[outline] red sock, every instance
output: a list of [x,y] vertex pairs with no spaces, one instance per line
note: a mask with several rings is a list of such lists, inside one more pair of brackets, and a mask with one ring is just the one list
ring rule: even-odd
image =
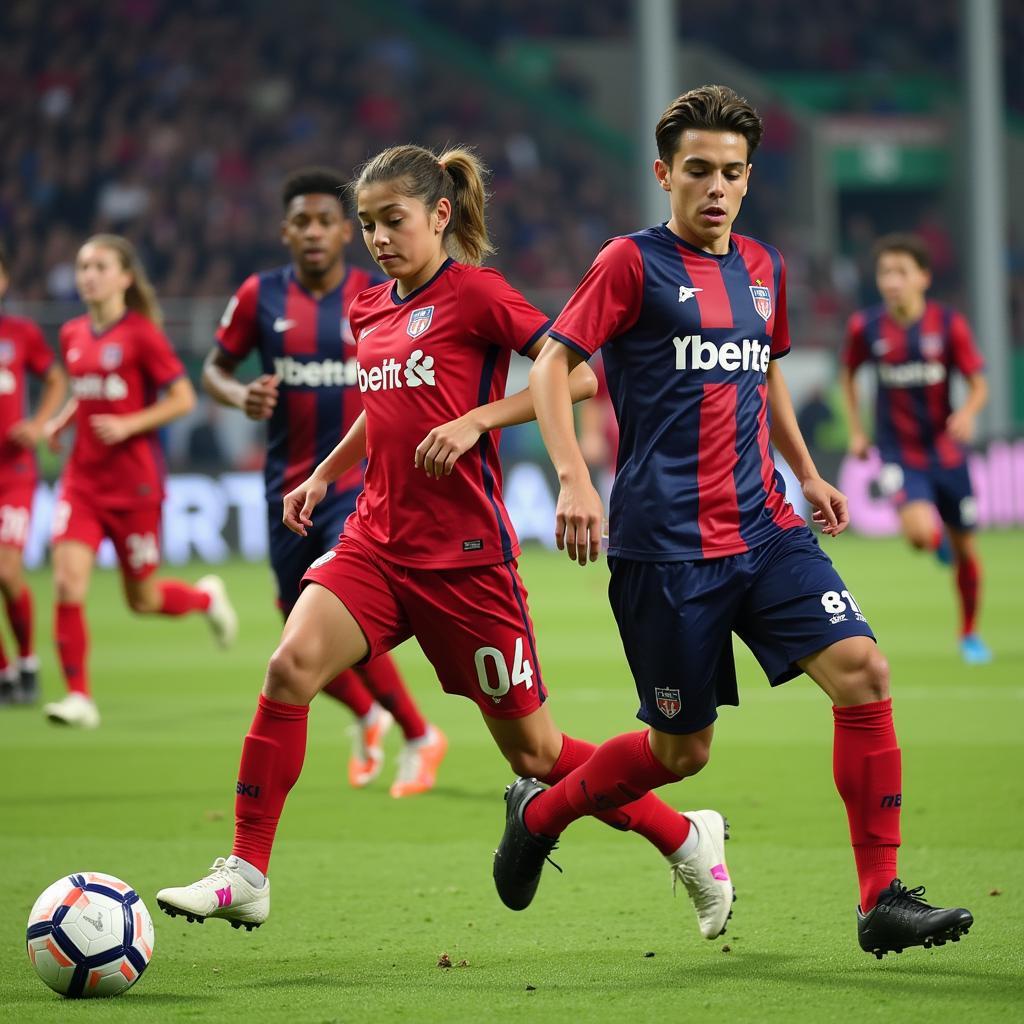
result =
[[860,888],[860,906],[865,913],[874,906],[878,895],[897,876],[897,850],[900,844],[901,756],[893,726],[891,699],[848,707],[833,707],[835,729],[833,766],[835,783],[846,807]]
[[637,801],[652,789],[680,779],[658,762],[650,748],[647,730],[613,737],[599,746],[587,760],[555,785],[529,802],[524,819],[529,831],[557,838],[572,821],[587,815],[596,815]]
[[0,637],[0,672],[3,672],[9,668],[9,663],[4,646],[2,641],[2,637]]
[[[668,856],[679,849],[689,833],[691,825],[686,817],[666,804],[652,793],[647,793],[637,801],[595,815],[601,820],[619,830],[635,832],[647,839],[664,855]],[[563,734],[563,743],[559,758],[549,774],[540,781],[552,786],[587,762],[597,748],[594,744]]]
[[359,675],[355,671],[350,669],[342,672],[323,688],[323,692],[347,706],[357,718],[361,718],[368,714],[374,703],[373,697],[367,689]]
[[55,639],[62,668],[68,690],[90,696],[90,691],[87,667],[88,633],[82,605],[57,603],[56,607],[55,624]]
[[19,596],[15,600],[5,596],[5,604],[8,617],[17,642],[20,658],[26,658],[33,654],[33,604],[32,595],[28,586],[24,586]]
[[931,540],[930,550],[935,551],[941,546],[945,532],[943,526],[936,526]]
[[370,690],[378,702],[390,712],[402,730],[407,741],[423,737],[427,733],[428,725],[407,689],[392,658],[386,653],[355,669],[360,674],[366,687]]
[[966,636],[974,632],[978,605],[980,585],[980,564],[975,558],[968,558],[958,562],[957,566],[956,579],[960,602],[962,627],[962,635]]
[[206,612],[210,605],[210,595],[182,581],[166,579],[157,582],[161,597],[161,604],[157,614],[169,616],[179,616],[194,612]]
[[235,812],[236,824],[232,853],[266,873],[279,820],[287,795],[301,773],[306,746],[308,706],[282,703],[260,695],[256,715],[244,740],[236,794]]

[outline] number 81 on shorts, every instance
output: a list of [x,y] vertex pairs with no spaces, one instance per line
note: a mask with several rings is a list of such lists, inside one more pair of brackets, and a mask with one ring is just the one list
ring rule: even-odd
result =
[[533,669],[528,659],[524,658],[524,637],[517,637],[511,667],[508,663],[503,653],[495,647],[483,646],[477,649],[474,655],[474,660],[479,684],[482,691],[498,703],[502,697],[508,694],[512,686],[524,685],[528,691],[533,685]]

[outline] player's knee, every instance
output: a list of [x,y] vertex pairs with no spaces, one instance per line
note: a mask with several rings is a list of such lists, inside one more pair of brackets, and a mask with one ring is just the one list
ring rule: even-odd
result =
[[710,759],[710,744],[693,742],[681,747],[674,747],[666,751],[656,754],[660,762],[671,772],[681,778],[686,778],[696,775],[706,766]]
[[86,594],[86,585],[85,580],[75,574],[67,574],[56,572],[54,582],[54,592],[56,603],[61,604],[83,604]]
[[4,561],[0,561],[0,595],[13,600],[20,593],[22,586],[20,567],[16,564],[7,566]]
[[146,592],[130,592],[126,594],[126,601],[130,610],[135,614],[146,615],[156,613],[159,609],[159,605],[158,600],[154,600],[154,596]]
[[931,550],[934,543],[934,537],[924,532],[915,530],[912,530],[907,533],[907,539],[911,546],[917,550],[924,551]]
[[316,667],[313,659],[296,645],[284,640],[274,652],[269,660],[264,690],[265,695],[271,699],[292,703],[305,703],[315,695],[317,678]]
[[888,661],[875,644],[865,647],[848,666],[840,687],[842,703],[847,704],[871,703],[887,699],[890,695],[890,671]]

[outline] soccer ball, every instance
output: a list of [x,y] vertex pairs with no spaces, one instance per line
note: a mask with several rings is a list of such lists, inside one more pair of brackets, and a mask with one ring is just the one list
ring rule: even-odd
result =
[[154,949],[154,931],[151,917],[141,898],[130,886],[116,877],[95,872],[83,872],[67,876],[50,885],[37,899],[30,913],[26,935],[28,956],[40,977],[51,989],[69,998],[81,998],[118,995],[131,987],[149,964]]

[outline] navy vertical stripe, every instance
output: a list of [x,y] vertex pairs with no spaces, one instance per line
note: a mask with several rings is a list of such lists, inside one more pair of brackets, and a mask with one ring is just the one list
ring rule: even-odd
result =
[[[284,355],[284,343],[283,334],[273,330],[274,320],[285,317],[286,299],[286,276],[284,270],[278,269],[260,275],[257,314],[257,328],[259,332],[262,372],[269,374],[274,373],[274,359]],[[264,474],[266,495],[269,500],[277,500],[281,493],[287,459],[287,424],[286,403],[282,400],[277,406],[267,424],[267,448]]]
[[[485,493],[495,513],[502,547],[503,558],[506,562],[513,558],[513,547],[511,538],[505,526],[498,503],[494,495],[495,478],[488,462],[488,457],[493,448],[490,433],[486,432],[481,437],[478,443],[483,485]],[[488,350],[483,363],[477,402],[478,406],[488,402],[496,363],[500,350],[498,346],[492,345]]]

